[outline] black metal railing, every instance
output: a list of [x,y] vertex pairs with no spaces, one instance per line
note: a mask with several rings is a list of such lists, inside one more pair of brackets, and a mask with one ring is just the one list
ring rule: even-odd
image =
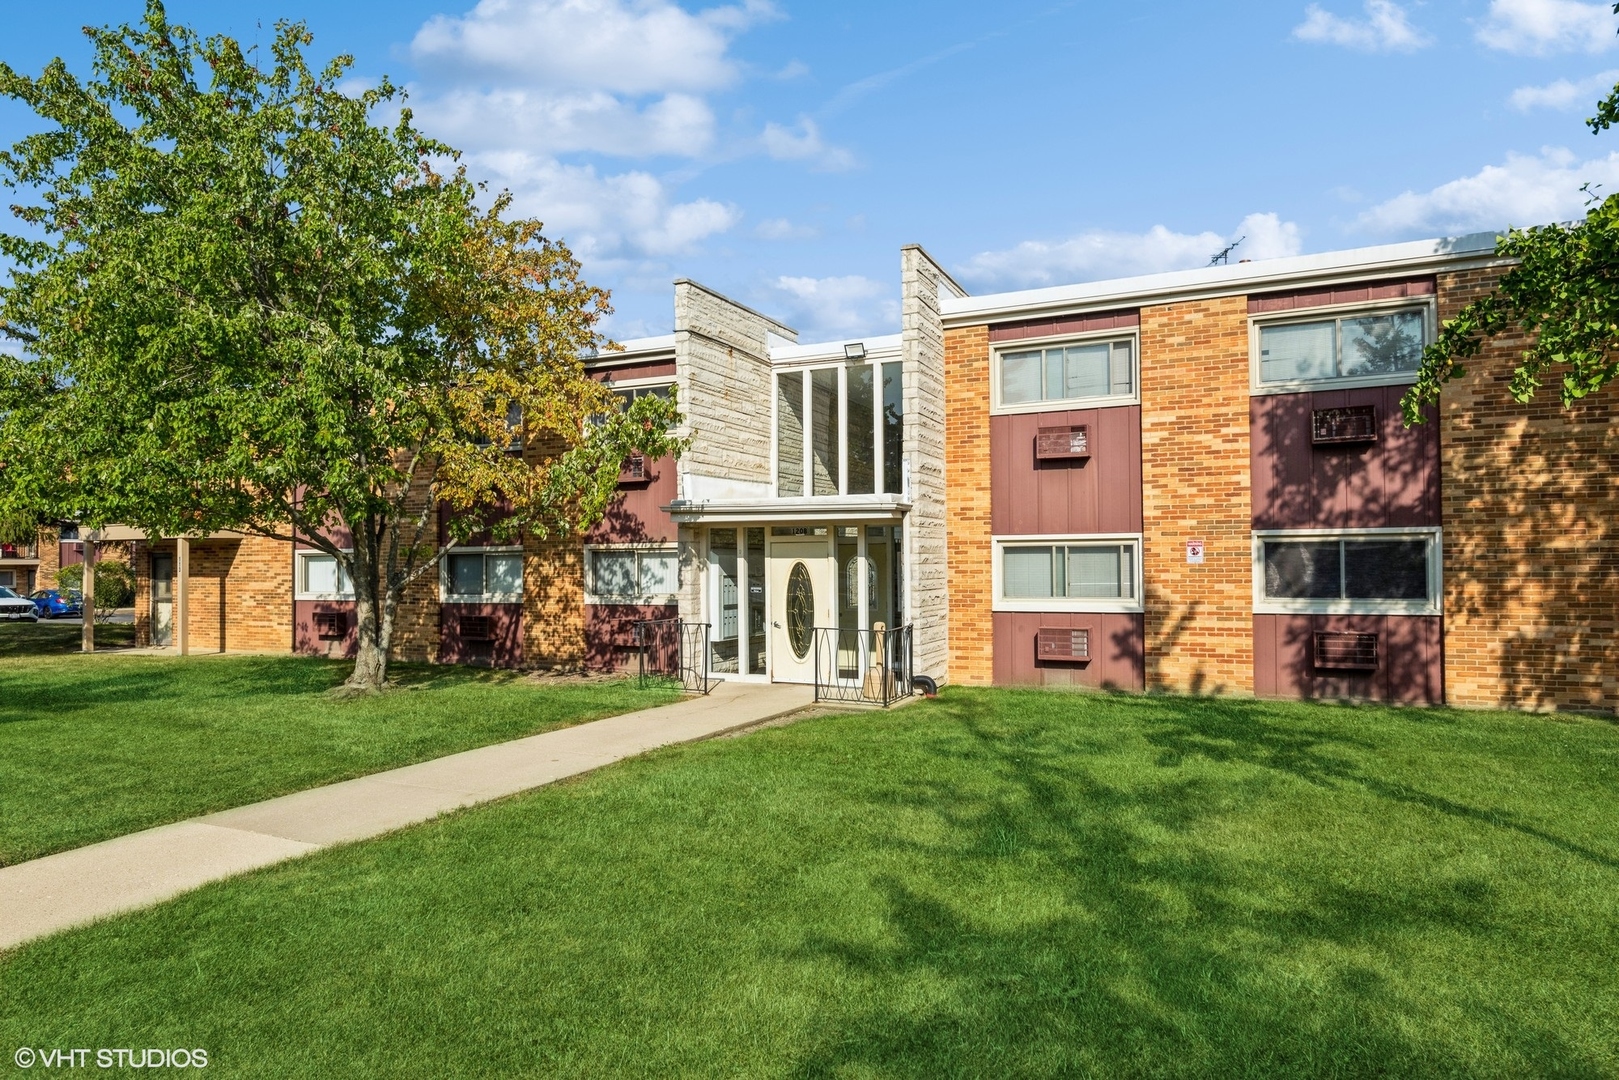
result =
[[864,630],[817,627],[812,630],[814,641],[814,701],[878,704],[885,707],[895,701],[912,696],[913,654],[912,627],[908,625],[889,629]]
[[708,643],[710,624],[685,622],[678,619],[642,620],[635,624],[634,639],[638,654],[638,684],[643,687],[658,682],[678,682],[682,689],[689,692],[708,694],[713,682],[709,666]]

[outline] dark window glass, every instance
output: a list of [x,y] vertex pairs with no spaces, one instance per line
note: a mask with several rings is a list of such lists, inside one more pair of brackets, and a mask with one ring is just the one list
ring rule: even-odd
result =
[[802,372],[791,372],[778,375],[777,454],[778,469],[777,474],[778,495],[782,497],[799,497],[804,495],[804,397]]
[[902,364],[898,362],[882,364],[883,492],[895,494],[902,494],[901,466],[903,447],[903,399]]
[[1339,564],[1339,545],[1337,541],[1315,542],[1283,541],[1267,541],[1264,545],[1265,577],[1265,593],[1266,597],[1297,599],[1335,599],[1340,597]]
[[871,365],[864,364],[847,367],[847,410],[848,494],[871,494],[875,492],[876,473],[874,371]]
[[1422,540],[1399,539],[1395,540],[1345,540],[1344,545],[1345,596],[1352,599],[1428,599],[1428,575],[1427,542]]
[[839,432],[841,424],[837,369],[819,369],[810,373],[811,387],[811,495],[839,495],[840,474],[839,457]]

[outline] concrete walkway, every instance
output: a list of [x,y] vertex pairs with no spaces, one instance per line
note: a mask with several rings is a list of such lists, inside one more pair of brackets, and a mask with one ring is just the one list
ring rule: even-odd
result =
[[794,712],[813,703],[808,685],[721,683],[707,696],[565,728],[171,824],[0,869],[0,950],[76,925],[156,903],[211,882],[341,843],[372,837],[455,810],[534,788],[664,746],[709,738]]

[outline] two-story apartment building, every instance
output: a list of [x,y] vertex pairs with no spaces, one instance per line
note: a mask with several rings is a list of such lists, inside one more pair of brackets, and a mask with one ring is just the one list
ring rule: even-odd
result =
[[[1613,709],[1619,702],[1619,469],[1611,393],[1565,412],[1550,394],[1525,407],[1505,387],[1520,341],[1495,342],[1422,425],[1405,428],[1397,404],[1437,326],[1500,274],[1491,236],[1398,245],[996,295],[969,296],[917,246],[901,252],[902,321],[895,335],[803,345],[791,328],[688,280],[674,283],[673,332],[593,359],[589,370],[626,397],[678,387],[691,448],[678,462],[630,462],[609,516],[582,539],[455,549],[410,598],[396,648],[405,660],[622,667],[633,660],[636,623],[671,617],[699,627],[706,665],[719,678],[803,681],[876,663],[862,651],[905,644],[907,670],[940,682],[1063,685],[1434,703]],[[329,558],[314,550],[238,536],[152,544],[137,556],[142,634],[161,641],[183,577],[187,626],[198,648],[272,647],[339,655],[352,647],[352,605]]]

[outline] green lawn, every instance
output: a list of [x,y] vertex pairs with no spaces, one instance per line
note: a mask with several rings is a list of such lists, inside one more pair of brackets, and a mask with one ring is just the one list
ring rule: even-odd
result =
[[34,943],[0,960],[0,1046],[205,1047],[211,1076],[540,1076],[936,1077],[1157,1076],[1616,1076],[1619,1061],[1619,728],[1601,721],[1451,712],[1031,693],[954,691],[892,714],[838,716],[664,751],[520,797],[206,888],[158,908]]
[[[82,641],[82,625],[49,621],[34,623],[8,622],[0,623],[0,661],[9,661],[29,656],[80,653]],[[103,623],[96,626],[97,648],[126,648],[133,645],[135,627],[131,624],[111,624]]]
[[176,659],[148,656],[7,657],[0,665],[0,866],[136,830],[512,738],[673,700],[679,695],[668,688],[638,690],[633,680],[573,683],[461,668],[396,668],[408,687],[372,698],[339,700],[326,692],[346,678],[350,665],[312,659],[243,657]]

